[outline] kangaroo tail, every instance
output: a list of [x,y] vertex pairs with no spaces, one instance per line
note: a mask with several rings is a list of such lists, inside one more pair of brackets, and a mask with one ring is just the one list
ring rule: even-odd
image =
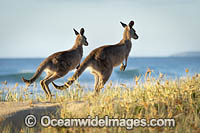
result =
[[46,66],[44,65],[40,65],[37,69],[35,73],[32,78],[28,80],[23,77],[22,76],[22,81],[26,83],[27,87],[28,86],[34,82],[42,73]]
[[89,55],[87,58],[86,56],[86,58],[80,65],[80,66],[76,71],[72,77],[68,79],[68,80],[64,85],[60,86],[56,85],[53,81],[52,83],[55,88],[61,90],[63,90],[70,87],[73,83],[84,71],[90,64],[92,59]]

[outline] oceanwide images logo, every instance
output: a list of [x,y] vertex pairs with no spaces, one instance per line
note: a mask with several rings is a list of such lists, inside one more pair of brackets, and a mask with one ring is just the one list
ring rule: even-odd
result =
[[[100,118],[97,116],[96,115],[93,119],[90,115],[86,118],[73,118],[59,119],[51,118],[50,116],[44,115],[46,116],[42,116],[40,120],[40,124],[44,127],[86,127],[123,127],[129,130],[133,129],[135,127],[157,127],[155,126],[162,127],[175,127],[175,120],[173,119],[151,119],[148,123],[146,119],[140,119],[126,118],[128,119],[122,118],[121,119],[115,118],[109,118],[109,116],[106,116],[102,118]],[[25,119],[25,123],[27,127],[34,127],[36,124],[36,117],[33,115],[28,115]]]
[[100,118],[97,116],[94,118],[93,118],[90,116],[87,117],[89,118],[85,118],[79,119],[81,118],[73,119],[63,119],[55,120],[57,119],[52,119],[48,116],[43,116],[41,120],[41,125],[45,127],[50,127],[48,126],[57,127],[126,127],[126,129],[133,129],[133,127],[134,125],[139,126],[145,126],[146,121],[145,119],[141,119],[141,121],[138,119],[117,119],[113,118],[111,119],[107,116],[103,117],[105,118]]

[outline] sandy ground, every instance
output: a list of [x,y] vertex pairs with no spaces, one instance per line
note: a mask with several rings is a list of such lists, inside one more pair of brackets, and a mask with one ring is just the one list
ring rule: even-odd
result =
[[65,108],[66,109],[74,114],[80,114],[81,112],[80,110],[84,108],[88,108],[89,107],[89,103],[87,102],[79,101],[75,101],[73,102],[64,103],[60,103],[40,102],[0,102],[0,132],[3,130],[10,128],[9,131],[9,133],[11,129],[11,132],[20,132],[20,129],[24,127],[26,127],[24,121],[26,116],[30,114],[31,114],[35,115],[37,119],[37,123],[36,127],[41,127],[40,120],[40,118],[44,115],[48,115],[55,118],[59,118],[60,116],[60,110],[61,108]]
[[58,105],[60,104],[52,103],[47,103],[43,102],[45,103],[33,102],[34,103],[30,102],[0,102],[0,123],[2,119],[7,116],[12,115],[12,114],[22,110],[26,110],[36,108],[43,108],[45,109],[49,107]]
[[[39,118],[44,115],[49,115],[54,117],[59,116],[60,112],[60,107],[62,106],[58,103],[38,102],[29,103],[31,102],[0,102],[0,132],[5,129],[9,127],[12,132],[16,132],[16,130],[20,129],[25,126],[24,121],[26,116],[30,114],[32,114],[36,116],[36,118]],[[38,121],[39,123],[39,120]],[[39,124],[38,125],[39,127]]]

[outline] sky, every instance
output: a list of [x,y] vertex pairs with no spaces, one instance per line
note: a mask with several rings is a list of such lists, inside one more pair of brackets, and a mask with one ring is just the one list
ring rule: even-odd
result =
[[74,28],[79,31],[81,27],[85,28],[85,35],[89,41],[89,46],[83,47],[84,53],[83,55],[86,56],[94,49],[103,45],[118,43],[122,38],[123,34],[123,28],[120,23],[120,21],[128,24],[133,19],[135,22],[134,28],[139,36],[139,40],[132,40],[132,45],[133,45],[130,56],[137,57],[168,56],[176,53],[190,51],[200,51],[200,39],[199,35],[200,29],[200,4],[199,0],[97,0],[28,0],[0,0],[0,58],[30,58],[47,57],[56,52],[69,49],[73,46],[76,37],[72,29]]

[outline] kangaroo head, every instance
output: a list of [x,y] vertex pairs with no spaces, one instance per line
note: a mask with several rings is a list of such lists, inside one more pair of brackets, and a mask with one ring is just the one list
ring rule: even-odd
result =
[[80,33],[78,32],[74,29],[73,29],[75,33],[75,35],[77,35],[76,41],[80,42],[78,43],[82,45],[88,46],[87,38],[84,36],[84,28],[81,28],[80,31]]
[[120,22],[123,27],[125,28],[124,33],[124,37],[128,38],[126,39],[131,39],[131,38],[135,39],[135,40],[139,38],[140,37],[136,34],[136,30],[133,28],[134,22],[135,21],[131,21],[130,20],[129,25],[124,24],[126,23]]

